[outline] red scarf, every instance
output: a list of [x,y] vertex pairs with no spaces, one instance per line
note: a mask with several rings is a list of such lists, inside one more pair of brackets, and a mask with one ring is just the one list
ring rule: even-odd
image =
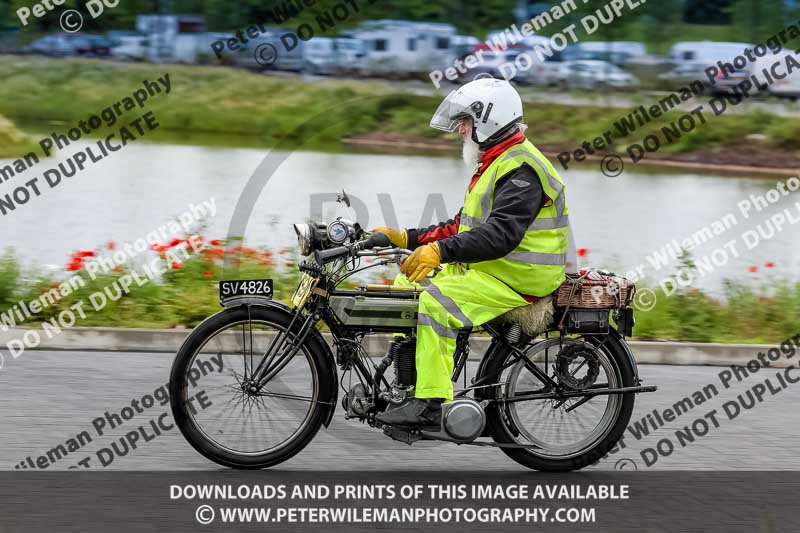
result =
[[491,147],[481,154],[480,165],[477,171],[472,177],[469,187],[469,191],[471,191],[479,179],[482,174],[498,156],[507,150],[512,146],[526,141],[523,132],[519,131],[507,139]]

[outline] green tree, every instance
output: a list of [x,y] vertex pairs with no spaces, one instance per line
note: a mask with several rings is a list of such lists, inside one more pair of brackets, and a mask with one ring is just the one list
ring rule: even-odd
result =
[[738,40],[758,43],[784,27],[788,9],[784,0],[735,0],[730,10],[737,33],[741,36]]

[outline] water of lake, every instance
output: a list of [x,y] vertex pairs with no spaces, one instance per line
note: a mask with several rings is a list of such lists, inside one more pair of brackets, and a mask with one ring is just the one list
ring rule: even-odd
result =
[[[352,218],[354,212],[330,200],[342,188],[350,194],[362,225],[397,224],[407,227],[425,225],[454,215],[461,206],[468,175],[460,159],[438,157],[327,153],[300,151],[289,153],[273,173],[270,167],[257,172],[263,182],[270,175],[263,190],[245,190],[245,186],[269,151],[258,149],[240,149],[134,143],[51,189],[44,187],[42,196],[1,218],[0,248],[12,246],[26,262],[61,270],[73,250],[99,247],[110,240],[120,243],[138,239],[187,209],[188,205],[214,199],[218,214],[208,221],[208,236],[225,237],[237,202],[243,194],[256,202],[245,231],[245,244],[252,246],[286,247],[296,242],[290,223],[304,221],[314,214],[328,222],[340,214]],[[787,208],[800,217],[798,191],[745,218],[737,205],[752,195],[762,195],[780,179],[735,178],[694,173],[672,174],[644,174],[630,165],[622,175],[613,179],[602,176],[595,166],[564,172],[577,246],[588,250],[580,263],[624,272],[641,266],[649,279],[658,281],[674,269],[675,261],[656,269],[651,258],[674,240],[682,241],[726,216],[729,228],[720,234],[706,233],[706,242],[692,252],[697,260],[707,256],[712,271],[697,277],[696,285],[715,291],[723,278],[758,281],[768,275],[795,278],[800,264],[800,224],[790,225],[749,249],[743,233],[758,231],[758,225]],[[57,164],[59,158],[47,160],[0,185],[0,196]],[[748,270],[754,266],[759,268],[755,275]],[[767,261],[776,265],[766,269]]]

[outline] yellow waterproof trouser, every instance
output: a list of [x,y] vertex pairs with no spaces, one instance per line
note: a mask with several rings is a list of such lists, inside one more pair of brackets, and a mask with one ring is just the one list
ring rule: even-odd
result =
[[[448,264],[439,274],[421,284],[427,288],[420,296],[417,332],[416,363],[417,378],[415,396],[419,398],[442,398],[448,401],[453,400],[453,386],[451,380],[454,364],[453,356],[456,346],[456,339],[460,329],[481,325],[517,307],[528,305],[527,301],[507,285],[487,273]],[[399,274],[393,283],[405,286],[412,285],[403,274]]]

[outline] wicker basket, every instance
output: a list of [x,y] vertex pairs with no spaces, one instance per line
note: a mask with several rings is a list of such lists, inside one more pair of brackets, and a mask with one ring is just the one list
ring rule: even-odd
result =
[[603,309],[624,308],[629,306],[635,292],[635,286],[633,282],[621,277],[610,275],[598,275],[592,277],[601,279],[591,279],[585,276],[569,275],[555,293],[554,305],[558,308],[592,308]]

